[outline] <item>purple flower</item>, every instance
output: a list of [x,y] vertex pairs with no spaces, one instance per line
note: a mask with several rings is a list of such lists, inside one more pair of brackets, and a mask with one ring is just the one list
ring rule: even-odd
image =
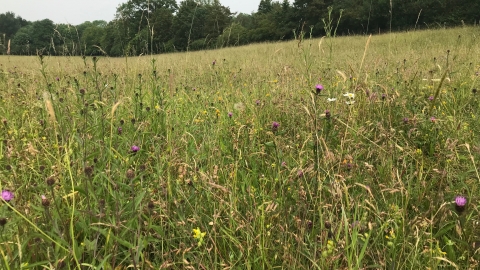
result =
[[232,112],[228,112],[228,116],[230,119],[233,115],[233,113]]
[[331,114],[329,110],[325,110],[325,116],[328,120],[331,116]]
[[135,145],[134,144],[131,148],[131,151],[135,153],[139,151],[140,149],[140,147]]
[[281,164],[282,167],[287,167],[287,165],[285,161],[284,160]]
[[461,195],[455,197],[455,209],[460,213],[464,211],[467,203],[467,199],[463,196],[459,196]]
[[303,178],[304,174],[303,170],[299,169],[297,172],[297,177],[301,178],[302,176]]
[[431,118],[430,116],[430,121],[433,123],[435,123],[436,119],[433,115]]
[[277,130],[280,125],[278,122],[274,121],[272,124],[272,128],[274,131]]
[[45,208],[46,207],[50,206],[50,202],[48,198],[44,195],[41,195],[42,204]]
[[403,119],[404,124],[407,124],[409,122],[409,118],[405,117]]
[[14,194],[11,191],[7,190],[2,190],[1,195],[2,199],[7,202],[8,202],[14,198]]
[[121,135],[123,130],[122,127],[118,127],[117,129],[117,133],[120,135]]
[[56,81],[59,81],[61,79],[58,77],[56,77]]
[[256,104],[257,106],[260,105],[260,100],[256,100]]
[[320,94],[320,92],[324,89],[323,85],[319,84],[318,83],[315,87],[316,91],[316,94]]
[[429,96],[428,100],[431,101],[435,100],[434,99],[434,97],[433,96]]
[[216,60],[215,59],[212,63],[212,65],[215,65],[216,64]]

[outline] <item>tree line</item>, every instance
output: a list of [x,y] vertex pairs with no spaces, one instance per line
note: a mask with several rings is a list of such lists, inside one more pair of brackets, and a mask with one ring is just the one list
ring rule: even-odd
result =
[[100,20],[92,22],[88,21],[76,26],[65,24],[55,24],[49,19],[30,22],[11,12],[0,14],[0,54],[32,55],[41,53],[51,55],[102,55],[115,56],[153,54],[192,50],[210,49],[247,44],[257,42],[288,40],[298,38],[337,35],[355,35],[440,27],[450,27],[465,24],[477,24],[480,19],[480,1],[476,0],[295,0],[291,3],[287,0],[280,1],[260,0],[257,11],[250,14],[236,14],[216,0],[183,0],[179,4],[174,0],[128,0],[117,8],[115,18],[109,22]]

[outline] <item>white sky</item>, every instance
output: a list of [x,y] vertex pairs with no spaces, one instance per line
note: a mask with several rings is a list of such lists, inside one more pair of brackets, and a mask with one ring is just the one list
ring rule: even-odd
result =
[[[38,20],[49,19],[56,23],[69,23],[73,25],[77,25],[87,21],[100,20],[111,21],[114,17],[114,15],[119,4],[127,2],[129,0],[0,0],[0,14],[10,11],[29,21],[34,21]],[[249,14],[257,11],[260,0],[220,0],[221,4],[230,8],[231,12],[241,12]],[[177,3],[181,1],[177,0]]]

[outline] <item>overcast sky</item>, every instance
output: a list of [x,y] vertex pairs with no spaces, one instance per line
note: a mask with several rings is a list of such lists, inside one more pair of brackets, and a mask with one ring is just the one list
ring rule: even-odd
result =
[[[0,14],[10,11],[29,21],[33,21],[45,19],[49,19],[56,23],[69,23],[73,25],[77,25],[87,21],[100,20],[111,21],[114,17],[118,5],[129,0],[0,0]],[[231,12],[241,12],[249,14],[256,11],[261,0],[219,0],[222,5],[230,7]]]

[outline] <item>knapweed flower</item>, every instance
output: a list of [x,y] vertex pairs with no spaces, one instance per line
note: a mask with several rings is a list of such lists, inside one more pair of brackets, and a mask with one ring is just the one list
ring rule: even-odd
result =
[[467,199],[463,196],[456,196],[455,199],[455,208],[458,213],[460,213],[464,211],[467,203]]
[[14,195],[11,191],[7,190],[2,190],[1,195],[2,199],[7,202],[11,201],[14,197]]
[[318,83],[315,87],[316,91],[316,94],[320,94],[323,89],[324,89],[323,85],[319,84]]
[[333,102],[337,100],[337,98],[327,98],[327,102]]
[[121,135],[123,130],[122,127],[118,127],[117,130],[118,135]]
[[431,116],[429,120],[433,123],[437,122],[436,121],[436,119],[433,115],[432,118]]
[[134,144],[131,148],[131,151],[135,153],[139,151],[140,149],[140,147],[135,145]]
[[46,196],[45,195],[41,195],[42,204],[45,208],[46,207],[50,206],[50,202]]
[[196,238],[198,242],[198,246],[201,246],[203,242],[203,240],[206,234],[206,232],[201,232],[201,231],[198,227],[195,229],[193,229],[193,237],[195,240]]
[[434,97],[433,96],[429,96],[428,99],[429,101],[433,101],[434,99]]
[[230,119],[233,115],[233,113],[232,112],[228,112],[228,116]]
[[328,120],[331,116],[331,114],[329,110],[325,110],[325,116]]
[[403,123],[406,124],[409,122],[409,118],[405,117],[403,119]]
[[355,98],[355,94],[353,93],[347,93],[342,96],[344,96],[350,99],[354,99]]
[[274,121],[272,124],[272,130],[276,131],[280,125],[279,123]]

